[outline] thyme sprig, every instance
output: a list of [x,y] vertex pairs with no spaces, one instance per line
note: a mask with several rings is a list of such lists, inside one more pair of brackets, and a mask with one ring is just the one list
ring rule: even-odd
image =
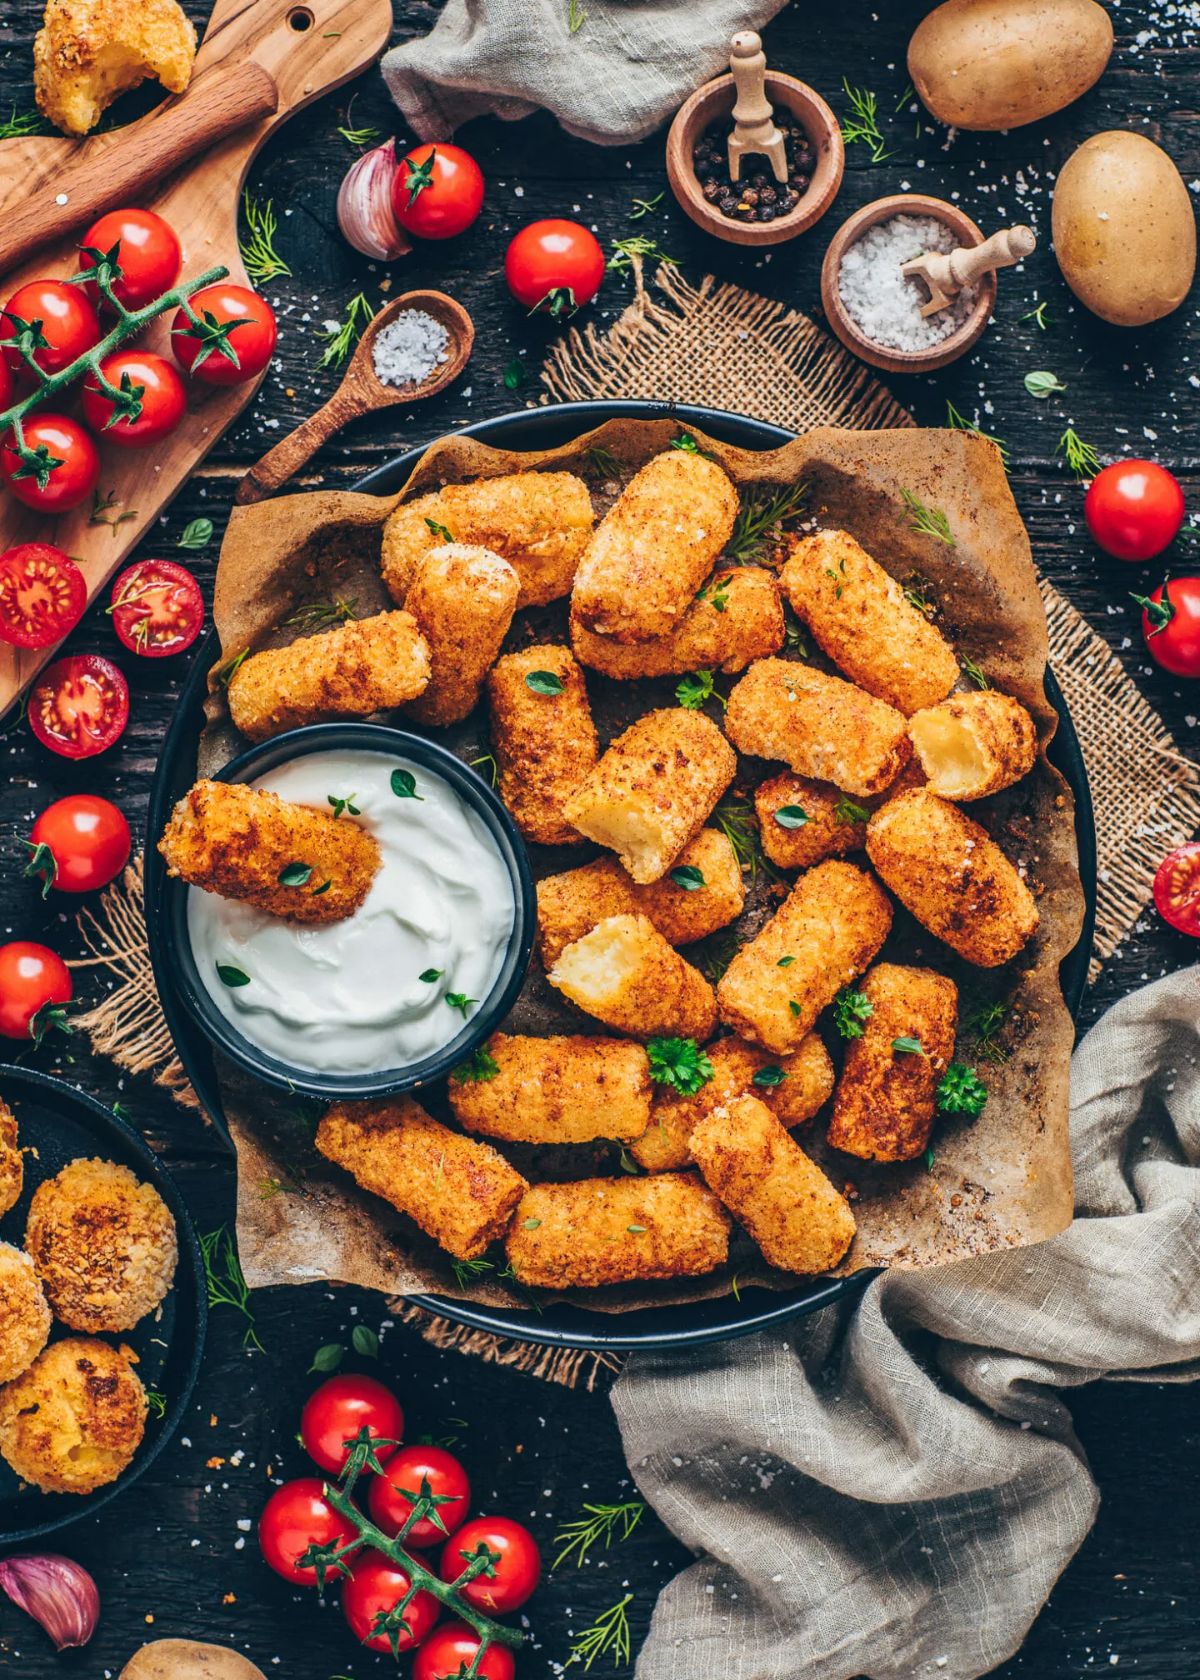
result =
[[291,277],[292,270],[279,254],[274,243],[278,225],[273,209],[273,201],[269,199],[261,205],[245,190],[241,207],[248,234],[245,240],[239,236],[239,251],[248,276],[257,286],[278,277]]

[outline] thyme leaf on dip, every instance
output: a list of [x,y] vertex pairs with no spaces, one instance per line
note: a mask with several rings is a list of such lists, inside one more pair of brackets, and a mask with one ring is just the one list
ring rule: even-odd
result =
[[461,1063],[452,1070],[452,1077],[460,1083],[481,1082],[489,1081],[497,1076],[500,1071],[498,1064],[485,1047],[478,1047]]
[[360,809],[353,802],[357,795],[353,792],[350,796],[340,797],[331,795],[327,796],[327,801],[332,809],[335,820],[339,818],[345,813],[352,815],[360,815]]
[[453,1009],[457,1010],[466,1018],[470,1006],[478,1003],[478,999],[470,998],[464,993],[447,992],[443,1001]]
[[846,985],[836,996],[834,1002],[834,1015],[835,1025],[841,1037],[848,1039],[855,1039],[863,1037],[863,1025],[874,1013],[873,1005],[865,993]]
[[415,778],[411,772],[401,769],[396,769],[391,773],[390,782],[391,790],[396,797],[401,798],[424,799],[416,791],[416,785]]
[[952,1061],[936,1088],[936,1096],[939,1109],[946,1113],[962,1113],[975,1118],[982,1112],[988,1097],[987,1089],[974,1070],[962,1063]]
[[528,673],[525,678],[525,685],[532,691],[538,694],[548,696],[555,696],[563,692],[565,686],[561,678],[553,672],[539,670]]
[[219,978],[223,984],[232,989],[249,985],[251,977],[239,968],[231,964],[219,963],[215,967]]
[[433,983],[443,975],[444,971],[431,967],[424,970],[418,977],[421,982],[429,984]]
[[653,1082],[670,1087],[683,1095],[694,1095],[714,1077],[714,1069],[710,1059],[692,1038],[664,1037],[650,1039],[646,1045],[650,1077]]

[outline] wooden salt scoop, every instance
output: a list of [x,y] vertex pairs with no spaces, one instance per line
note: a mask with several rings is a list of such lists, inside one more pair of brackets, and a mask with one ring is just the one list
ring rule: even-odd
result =
[[976,285],[985,274],[1015,265],[1036,250],[1037,240],[1031,227],[1020,225],[996,233],[977,246],[960,248],[948,254],[930,252],[904,263],[900,272],[907,277],[916,277],[924,281],[930,292],[930,301],[920,307],[921,317],[928,317],[945,309],[962,290]]
[[[333,434],[354,418],[395,404],[422,401],[443,389],[460,374],[471,354],[474,336],[473,322],[464,308],[449,296],[434,290],[416,290],[402,294],[377,313],[361,337],[341,383],[327,402],[258,461],[244,476],[234,496],[238,504],[258,502],[284,485]],[[420,310],[438,321],[447,331],[446,360],[435,365],[423,381],[410,385],[385,384],[376,375],[373,356],[374,344],[381,331],[406,310]]]
[[737,98],[733,108],[735,127],[726,144],[730,176],[734,182],[739,181],[742,159],[748,153],[767,157],[777,181],[786,185],[788,174],[784,136],[774,122],[772,106],[765,93],[766,60],[759,34],[750,30],[733,35],[731,42],[730,67],[737,90]]

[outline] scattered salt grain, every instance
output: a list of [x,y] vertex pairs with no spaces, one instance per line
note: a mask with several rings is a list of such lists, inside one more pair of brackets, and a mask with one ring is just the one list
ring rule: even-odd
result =
[[930,299],[925,282],[901,275],[901,264],[930,251],[949,253],[958,247],[958,240],[947,225],[937,218],[899,215],[873,226],[847,250],[839,269],[838,284],[841,301],[859,330],[871,341],[889,349],[912,352],[934,347],[963,324],[976,303],[976,288],[970,286],[959,293],[947,308],[926,318],[920,315],[920,307]]
[[423,382],[436,367],[448,359],[449,333],[441,323],[424,311],[411,309],[403,311],[377,335],[373,348],[374,370],[381,383],[397,386],[414,385]]

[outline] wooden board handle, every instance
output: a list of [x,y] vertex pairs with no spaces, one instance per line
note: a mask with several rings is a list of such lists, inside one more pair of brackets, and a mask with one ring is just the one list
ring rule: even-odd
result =
[[258,502],[276,491],[303,467],[320,446],[351,419],[363,411],[340,387],[328,401],[269,451],[244,475],[235,494],[235,503],[244,504]]

